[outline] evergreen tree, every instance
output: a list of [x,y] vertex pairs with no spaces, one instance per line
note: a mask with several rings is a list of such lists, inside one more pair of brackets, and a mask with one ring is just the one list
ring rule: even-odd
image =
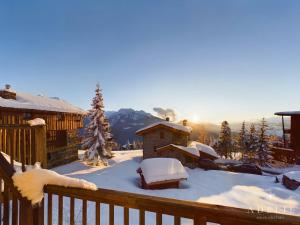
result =
[[244,121],[242,124],[241,130],[240,130],[237,142],[237,149],[242,155],[242,159],[245,159],[246,155],[245,153],[246,153],[248,141],[248,136],[245,123]]
[[266,120],[263,118],[260,125],[260,131],[258,140],[257,153],[256,151],[257,157],[256,157],[260,166],[267,166],[271,158],[272,160],[271,152],[269,147],[268,138],[267,134],[266,134],[268,127]]
[[257,136],[255,125],[252,123],[250,126],[249,138],[248,140],[247,149],[247,153],[246,153],[249,159],[252,160],[254,157],[255,151],[257,150],[258,142],[258,134]]
[[230,158],[232,157],[231,152],[232,154],[232,143],[231,130],[227,121],[223,121],[221,127],[221,129],[219,137],[218,150],[221,156],[225,156],[226,158],[230,157]]
[[106,141],[112,138],[112,136],[109,131],[109,124],[107,120],[104,115],[104,108],[102,91],[97,83],[95,92],[95,96],[92,101],[91,107],[93,108],[89,111],[88,115],[90,122],[87,127],[87,133],[86,137],[83,141],[83,148],[87,148],[86,157],[89,160],[99,161],[105,162],[105,158],[111,157],[111,153],[109,148],[107,148]]

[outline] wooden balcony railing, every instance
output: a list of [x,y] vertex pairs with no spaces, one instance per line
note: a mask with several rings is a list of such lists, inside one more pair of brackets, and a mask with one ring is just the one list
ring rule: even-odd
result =
[[28,125],[15,125],[17,126],[9,125],[0,125],[0,151],[5,153],[11,157],[11,165],[14,160],[22,163],[22,169],[25,170],[25,164],[29,165],[33,165],[37,161],[42,163],[43,167],[46,168],[47,166],[47,162],[45,136],[45,126],[38,126],[32,127]]
[[273,155],[274,159],[288,163],[294,163],[296,158],[295,158],[296,156],[295,151],[292,149],[283,147],[271,146],[271,148]]
[[[53,215],[53,199],[55,195],[58,199],[56,207],[58,217],[56,221],[58,225],[64,224],[63,218],[65,218],[63,213],[67,213],[67,217],[70,225],[74,225],[75,207],[80,213],[79,218],[80,224],[84,225],[91,224],[100,225],[100,217],[106,216],[107,218],[105,225],[114,225],[116,217],[122,214],[122,224],[129,225],[130,217],[130,210],[138,210],[138,218],[134,217],[133,219],[138,219],[133,224],[145,225],[147,218],[147,212],[155,213],[156,218],[154,223],[147,223],[150,225],[163,225],[163,215],[173,216],[172,224],[176,225],[180,225],[183,219],[189,219],[193,221],[187,224],[204,225],[210,222],[225,225],[288,225],[300,225],[300,217],[271,213],[261,212],[216,205],[205,204],[201,203],[143,195],[104,189],[100,189],[93,191],[75,188],[69,188],[51,185],[45,187],[45,192],[49,194],[44,202],[47,202],[46,213],[48,215],[47,224],[52,225]],[[101,212],[100,205],[107,205],[108,211],[104,216]],[[124,212],[115,214],[116,210],[121,210]],[[76,206],[75,203],[79,204],[80,211]],[[67,203],[67,206],[63,205]]]
[[[76,225],[82,224],[83,225],[114,225],[120,224],[159,225],[166,224],[164,219],[166,215],[172,218],[171,224],[177,225],[183,224],[187,224],[184,219],[191,219],[189,224],[200,225],[204,225],[211,222],[223,225],[300,225],[300,217],[271,213],[254,211],[223,206],[214,205],[150,196],[104,189],[100,189],[93,191],[76,188],[70,188],[50,185],[44,187],[45,197],[42,203],[32,206],[30,202],[20,194],[13,184],[12,177],[15,171],[10,163],[0,153],[0,179],[2,188],[0,194],[0,225],[61,225],[65,224]],[[149,222],[148,212],[155,214],[155,220]],[[136,217],[133,212],[139,211]],[[103,210],[104,205],[108,206]],[[167,224],[171,223],[168,219]]]

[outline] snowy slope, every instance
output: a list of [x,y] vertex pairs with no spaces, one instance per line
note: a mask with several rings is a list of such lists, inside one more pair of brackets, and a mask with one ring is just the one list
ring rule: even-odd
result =
[[[76,162],[53,169],[57,172],[72,177],[85,179],[98,185],[98,187],[150,195],[194,201],[215,204],[238,207],[248,209],[265,209],[271,211],[277,211],[281,213],[292,214],[300,216],[300,190],[292,191],[288,190],[279,183],[274,183],[274,177],[234,173],[222,171],[204,171],[200,169],[190,169],[186,168],[189,176],[188,181],[182,181],[181,189],[153,190],[144,190],[139,187],[139,177],[135,170],[140,166],[142,151],[123,151],[121,152],[115,152],[115,157],[110,160],[111,166],[106,168],[89,167],[80,162]],[[108,209],[104,205],[102,209],[103,217],[103,224],[108,224]],[[130,218],[136,218],[136,221],[132,221],[131,225],[138,225],[137,212],[131,210]],[[122,209],[116,209],[116,213],[120,215],[116,220],[116,224],[122,224]],[[147,214],[146,219],[151,224],[155,224],[155,215]],[[164,217],[164,224],[168,225],[174,222],[171,217]],[[93,222],[94,214],[90,214],[88,219]],[[191,221],[185,221],[184,225],[192,224]],[[80,220],[80,212],[78,212],[79,217],[76,219]],[[77,209],[80,210],[80,204]]]

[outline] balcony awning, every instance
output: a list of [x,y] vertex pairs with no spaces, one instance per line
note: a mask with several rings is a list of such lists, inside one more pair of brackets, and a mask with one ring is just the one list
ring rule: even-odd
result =
[[275,115],[282,116],[292,116],[296,115],[300,116],[300,111],[288,111],[284,112],[276,112]]

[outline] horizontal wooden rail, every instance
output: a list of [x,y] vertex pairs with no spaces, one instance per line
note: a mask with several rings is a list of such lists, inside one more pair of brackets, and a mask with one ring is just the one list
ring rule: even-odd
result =
[[136,209],[140,210],[140,216],[141,224],[144,224],[144,212],[148,211],[157,213],[157,224],[161,224],[161,216],[162,214],[174,216],[175,220],[175,224],[180,224],[179,218],[184,218],[193,219],[195,224],[206,224],[206,222],[210,222],[222,224],[265,225],[300,225],[300,217],[280,214],[255,211],[224,206],[207,204],[188,201],[165,198],[117,191],[104,189],[98,189],[97,191],[93,191],[76,188],[68,188],[59,186],[49,185],[44,188],[44,191],[52,196],[53,194],[55,195],[73,198],[98,203],[102,203],[110,205],[114,205],[124,207],[125,211],[125,220],[127,225],[128,208]]

